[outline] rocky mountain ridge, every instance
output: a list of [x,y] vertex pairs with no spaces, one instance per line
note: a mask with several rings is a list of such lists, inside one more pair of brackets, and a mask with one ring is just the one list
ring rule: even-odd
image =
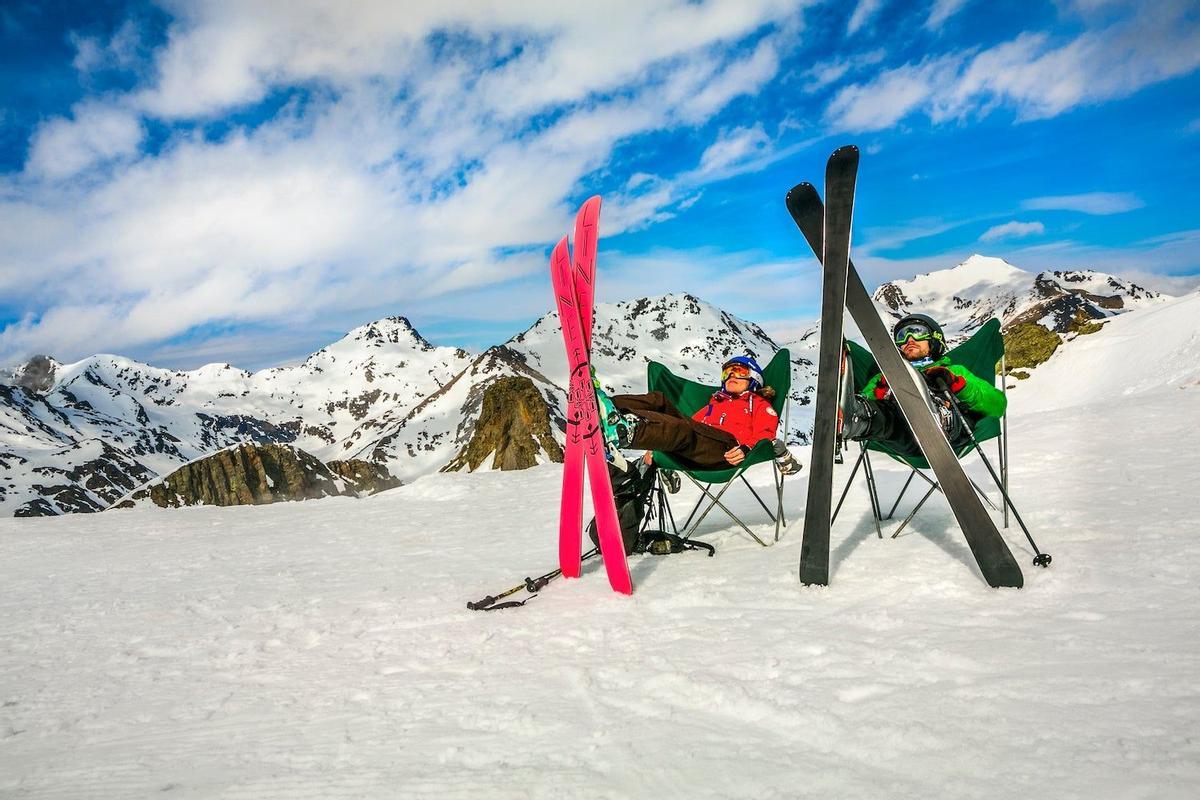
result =
[[[0,377],[0,514],[38,515],[102,510],[140,486],[172,474],[183,465],[241,442],[291,446],[327,464],[351,459],[376,465],[403,482],[439,470],[496,468],[559,459],[565,418],[566,365],[556,313],[552,311],[506,342],[478,354],[430,344],[401,316],[361,326],[296,366],[250,372],[215,363],[190,371],[164,370],[117,356],[99,355],[68,365],[41,356]],[[1031,325],[1058,341],[1082,315],[1089,321],[1158,303],[1164,297],[1110,276],[1086,272],[1027,273],[1001,261],[977,256],[954,268],[885,284],[874,294],[882,312],[894,317],[918,309],[943,320],[951,337],[965,336],[994,313],[1009,327]],[[607,392],[644,391],[647,362],[655,359],[696,380],[715,383],[717,366],[730,355],[749,353],[765,363],[780,347],[762,328],[686,293],[596,306],[594,364]],[[790,442],[806,443],[812,422],[810,400],[815,388],[815,334],[791,343],[793,377],[786,431]],[[507,418],[487,393],[500,383],[519,403]],[[545,405],[545,417],[536,410],[536,397]]]

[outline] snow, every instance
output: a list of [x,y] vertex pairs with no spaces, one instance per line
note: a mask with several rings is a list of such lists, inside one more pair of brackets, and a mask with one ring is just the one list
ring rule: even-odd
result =
[[[830,587],[803,588],[796,578],[808,470],[787,484],[788,528],[779,544],[763,550],[715,511],[698,534],[719,552],[633,557],[634,596],[614,595],[594,560],[579,581],[555,581],[524,608],[483,614],[464,606],[554,567],[561,466],[549,463],[521,472],[438,473],[366,499],[337,498],[259,507],[156,509],[0,521],[0,637],[0,798],[122,797],[691,798],[889,797],[1193,798],[1200,795],[1200,617],[1200,539],[1195,532],[1195,480],[1200,464],[1200,293],[1110,318],[1100,332],[1074,339],[1010,392],[1012,496],[1053,566],[1030,567],[1033,551],[1015,525],[1004,533],[1027,577],[1022,591],[987,588],[943,500],[933,498],[899,538],[876,538],[862,481],[851,491],[833,532]],[[876,476],[887,508],[907,476],[898,465],[876,458]],[[721,499],[750,520],[760,510],[737,486]],[[684,514],[696,492],[685,486],[675,510]],[[986,486],[986,473],[972,457],[969,472]],[[770,473],[760,468],[752,481],[766,489]]]
[[1060,408],[1076,404],[1109,402],[1115,398],[1155,391],[1186,389],[1199,390],[1200,377],[1200,294],[1190,294],[1156,306],[1108,320],[1100,332],[1078,337],[1062,348],[1016,387],[1022,401],[1030,410]]
[[[365,500],[338,498],[262,507],[159,509],[0,522],[0,618],[0,797],[103,797],[705,798],[908,797],[1193,798],[1200,792],[1200,688],[1194,673],[1200,650],[1200,540],[1195,533],[1194,477],[1200,470],[1200,425],[1200,389],[1193,384],[1032,414],[1023,389],[1013,396],[1012,492],[1041,546],[1055,556],[1048,571],[1029,567],[1032,552],[1015,526],[1005,533],[1027,576],[1023,591],[987,589],[944,503],[934,499],[899,539],[875,539],[862,484],[852,490],[834,532],[831,586],[803,589],[796,578],[806,474],[788,485],[789,528],[780,544],[764,550],[714,515],[700,533],[719,553],[632,558],[633,598],[614,595],[594,561],[579,581],[553,583],[524,608],[490,613],[469,612],[464,605],[555,565],[559,465],[523,471],[432,475]],[[878,461],[883,497],[893,497],[906,473]],[[737,511],[752,514],[753,499],[730,490]],[[1143,323],[1168,326],[1166,306]]]

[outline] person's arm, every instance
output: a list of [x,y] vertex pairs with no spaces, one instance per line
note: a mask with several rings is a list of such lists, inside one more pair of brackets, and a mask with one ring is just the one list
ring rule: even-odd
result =
[[885,378],[882,373],[878,373],[869,380],[867,384],[859,393],[859,395],[868,399],[877,400],[882,400],[886,399],[890,391]]
[[752,422],[752,429],[755,443],[764,439],[774,440],[779,422],[779,417],[769,402],[764,398],[755,398],[756,404],[755,412]]
[[965,367],[960,365],[951,364],[947,367],[955,375],[963,380],[963,384],[956,394],[959,401],[967,409],[983,416],[1002,417],[1006,411],[1007,401],[1006,395],[989,382],[977,376]]

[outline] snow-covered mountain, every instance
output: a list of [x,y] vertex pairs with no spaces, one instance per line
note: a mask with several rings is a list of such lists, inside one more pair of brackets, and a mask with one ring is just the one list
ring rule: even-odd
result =
[[0,386],[0,461],[5,473],[0,489],[0,509],[20,515],[100,510],[140,484],[206,454],[245,440],[295,445],[325,461],[346,458],[362,436],[381,430],[453,380],[472,360],[464,350],[432,346],[403,318],[388,318],[354,329],[344,338],[310,356],[302,365],[250,373],[224,364],[211,364],[192,371],[165,370],[113,355],[98,355],[66,366],[51,362],[51,378],[30,389],[27,366],[13,371],[14,386]]
[[[557,312],[550,312],[520,334],[480,355],[453,382],[434,394],[378,436],[362,436],[363,445],[350,456],[387,464],[394,475],[407,479],[439,469],[466,447],[474,431],[485,387],[504,376],[528,377],[547,401],[561,444],[565,425],[567,368]],[[612,394],[646,391],[646,365],[653,359],[701,382],[719,383],[719,365],[732,355],[749,353],[764,363],[780,348],[758,325],[733,316],[689,294],[674,294],[611,304],[597,303],[594,315],[593,362],[603,386]],[[807,441],[812,419],[806,412],[815,383],[814,364],[801,355],[793,354],[793,380],[788,427],[791,441]]]
[[[220,363],[185,372],[161,369],[113,355],[98,355],[67,366],[42,358],[9,372],[12,385],[0,386],[0,461],[4,469],[0,510],[21,515],[100,510],[137,487],[206,454],[245,440],[292,445],[325,460],[359,458],[383,465],[396,477],[407,481],[450,465],[471,441],[486,388],[504,376],[528,377],[545,399],[562,442],[567,372],[556,313],[550,313],[512,340],[474,356],[460,349],[431,346],[404,318],[389,318],[359,328],[295,366],[251,373]],[[761,328],[689,295],[671,295],[615,304],[597,304],[595,316],[596,367],[612,392],[644,391],[647,360],[661,360],[698,379],[716,382],[718,365],[731,354],[750,353],[765,362],[779,348]],[[789,428],[793,441],[806,441],[812,418],[804,413],[814,382],[811,362],[796,356]]]
[[[291,445],[325,460],[360,459],[379,464],[405,482],[457,463],[473,437],[486,389],[505,376],[527,378],[545,400],[560,443],[564,425],[567,370],[557,316],[553,311],[505,343],[477,355],[428,343],[403,317],[388,318],[361,327],[295,366],[251,373],[220,363],[189,371],[164,370],[113,355],[99,355],[68,365],[43,356],[4,374],[0,392],[0,512],[19,515],[101,510],[133,489],[203,455],[246,440]],[[1159,306],[1169,298],[1109,275],[1081,271],[1029,273],[995,258],[974,256],[958,266],[881,286],[874,296],[883,313],[897,317],[910,310],[928,313],[942,321],[951,338],[968,334],[993,315],[1007,327],[1033,321],[1061,334],[1086,321]],[[609,393],[644,392],[647,361],[657,360],[698,381],[716,383],[718,366],[732,354],[750,353],[764,363],[780,348],[764,330],[686,293],[596,306],[593,361]],[[806,443],[812,424],[810,399],[815,388],[816,325],[792,344],[793,382],[787,417],[787,437],[793,443]]]
[[992,317],[998,317],[1005,328],[1025,322],[1033,322],[1058,333],[1066,333],[1083,322],[1102,319],[1164,302],[1168,297],[1112,275],[1083,270],[1028,272],[997,258],[974,255],[955,267],[920,275],[912,279],[883,283],[873,295],[878,304],[894,318],[913,312],[926,313],[938,320],[951,338],[968,335]]

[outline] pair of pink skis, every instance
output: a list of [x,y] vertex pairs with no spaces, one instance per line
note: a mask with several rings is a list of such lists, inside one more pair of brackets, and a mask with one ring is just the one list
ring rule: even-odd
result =
[[550,268],[570,371],[562,498],[560,512],[559,562],[564,578],[578,578],[581,573],[583,526],[583,482],[585,471],[588,475],[601,553],[610,584],[615,592],[632,594],[632,586],[607,466],[603,434],[590,366],[598,224],[601,200],[598,195],[585,202],[576,216],[573,259],[566,236],[558,242],[551,253]]

